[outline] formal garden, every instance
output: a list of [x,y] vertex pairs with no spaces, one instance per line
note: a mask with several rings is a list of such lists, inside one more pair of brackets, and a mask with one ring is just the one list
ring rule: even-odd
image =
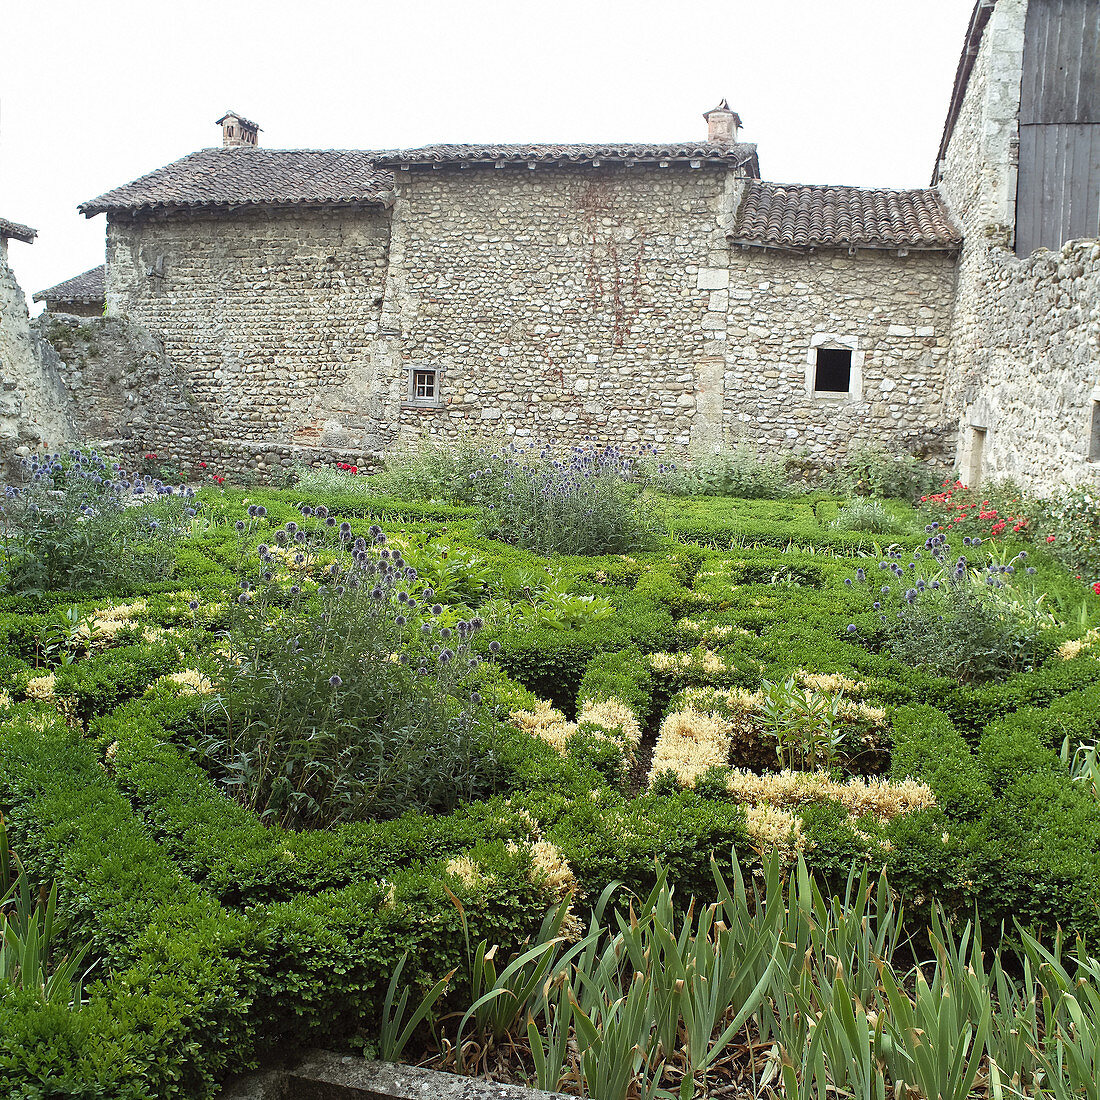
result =
[[472,444],[406,456],[375,477],[346,466],[296,471],[283,486],[234,485],[214,469],[168,470],[151,455],[131,463],[81,450],[35,459],[5,495],[0,516],[0,1092],[9,1097],[205,1098],[248,1070],[317,1046],[606,1100],[704,1096],[919,1098],[1097,1097],[1100,1066],[1100,500],[1086,487],[1038,502],[1005,485],[974,492],[913,459],[862,451],[827,475],[735,451],[680,469],[654,455],[586,445],[564,454]]

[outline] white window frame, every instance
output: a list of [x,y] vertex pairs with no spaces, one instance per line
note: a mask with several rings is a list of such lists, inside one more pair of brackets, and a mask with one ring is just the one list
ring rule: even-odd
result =
[[[819,332],[812,335],[807,352],[805,370],[805,387],[808,395],[813,401],[836,402],[861,401],[863,396],[863,372],[865,353],[859,349],[858,337],[833,333]],[[816,390],[817,353],[820,348],[831,350],[847,350],[851,352],[851,361],[848,392]]]
[[[420,364],[407,367],[406,393],[404,403],[405,407],[424,409],[437,409],[443,407],[441,393],[443,374],[441,368]],[[417,374],[428,373],[433,374],[433,396],[429,397],[417,396],[416,390],[417,382]]]

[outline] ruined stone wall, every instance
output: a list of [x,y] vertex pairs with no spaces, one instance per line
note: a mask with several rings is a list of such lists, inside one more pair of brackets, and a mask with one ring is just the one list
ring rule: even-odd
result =
[[160,423],[161,439],[149,438],[150,449],[177,454],[182,462],[218,454],[228,469],[253,468],[262,472],[290,464],[299,450],[352,458],[379,447],[380,412],[372,351],[377,332],[387,253],[388,217],[379,207],[342,206],[338,208],[266,208],[111,219],[108,228],[107,312],[141,324],[162,340],[168,360],[211,428],[201,453],[168,421]]
[[44,362],[32,331],[25,297],[8,265],[4,251],[0,248],[0,479],[4,477],[3,468],[10,461],[44,448],[58,449],[77,437],[69,415],[69,397],[62,381],[50,364]]
[[1017,170],[1018,122],[1027,0],[998,0],[984,33],[941,172],[940,187],[965,231],[951,335],[948,405],[960,421],[956,459],[962,479],[972,484],[1009,477],[1033,492],[1048,493],[1061,484],[1097,479],[1100,466],[1089,461],[1093,406],[1099,384],[1097,303],[1100,298],[1100,265],[1096,241],[1070,242],[1059,253],[1040,249],[1030,257],[1017,258],[1012,250]]
[[[724,232],[737,198],[737,182],[722,169],[634,167],[529,170],[524,166],[400,173],[383,325],[401,333],[385,341],[395,389],[389,404],[399,404],[409,370],[441,370],[441,408],[400,410],[401,438],[445,438],[473,425],[497,426],[518,440],[558,442],[585,438],[646,442],[682,450],[711,450],[725,442],[806,450],[819,459],[837,457],[855,440],[939,450],[943,442],[942,397],[954,264],[950,254],[873,251],[796,255],[728,247]],[[806,390],[815,337],[849,341],[862,365],[862,390],[849,398],[816,398]]]
[[167,359],[162,343],[143,327],[125,318],[90,317],[44,312],[33,323],[40,359],[62,379],[71,398],[70,413],[76,439],[104,444],[121,453],[142,454],[153,451],[177,462],[208,447],[212,431],[209,421],[175,365]]

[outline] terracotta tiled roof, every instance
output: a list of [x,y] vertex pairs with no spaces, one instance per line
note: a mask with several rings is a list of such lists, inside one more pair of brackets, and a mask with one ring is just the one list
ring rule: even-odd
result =
[[368,151],[340,150],[276,150],[244,146],[206,149],[196,152],[123,186],[114,189],[80,205],[79,210],[89,218],[103,211],[147,208],[221,206],[243,204],[385,202],[392,188],[392,174],[375,166],[375,154]]
[[895,190],[788,184],[749,180],[738,210],[737,222],[728,235],[734,241],[798,250],[819,247],[865,247],[955,249],[961,242],[961,235],[938,192],[933,189]]
[[36,230],[25,225],[0,217],[0,238],[12,238],[30,244],[37,235]]
[[609,144],[469,145],[435,145],[378,155],[378,164],[385,166],[440,165],[525,162],[542,163],[589,163],[595,160],[613,162],[633,161],[652,162],[718,162],[733,166],[746,166],[752,176],[758,175],[756,145],[743,143],[722,145],[703,142],[671,144]]
[[95,303],[103,301],[105,294],[105,265],[101,265],[33,295],[33,301]]

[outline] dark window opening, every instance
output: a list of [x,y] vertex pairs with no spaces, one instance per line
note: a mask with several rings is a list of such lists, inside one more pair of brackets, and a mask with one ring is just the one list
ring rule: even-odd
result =
[[848,393],[850,389],[852,351],[848,349],[817,348],[817,353],[814,392]]
[[1093,401],[1091,407],[1091,420],[1089,454],[1089,462],[1100,462],[1100,401]]

